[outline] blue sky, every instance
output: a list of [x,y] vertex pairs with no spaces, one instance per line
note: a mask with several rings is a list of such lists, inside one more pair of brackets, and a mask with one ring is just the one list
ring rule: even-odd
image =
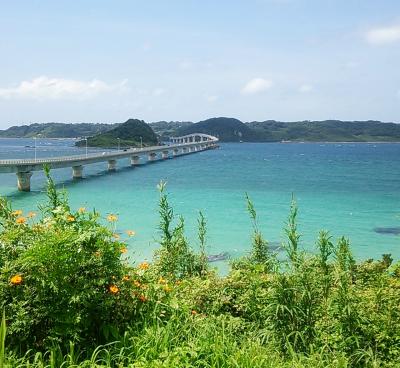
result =
[[372,119],[400,122],[400,1],[396,0],[183,0],[156,1],[114,0],[39,0],[0,0],[0,128],[30,122],[120,122],[132,117],[148,121],[167,120],[189,120],[196,121],[215,116],[231,116],[247,121],[272,119],[289,121],[311,119]]

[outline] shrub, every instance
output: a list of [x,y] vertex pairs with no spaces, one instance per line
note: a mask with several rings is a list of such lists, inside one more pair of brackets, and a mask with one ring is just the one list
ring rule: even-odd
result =
[[105,340],[118,326],[122,328],[135,312],[138,301],[132,296],[127,283],[122,281],[128,271],[121,258],[125,245],[118,241],[113,241],[113,231],[99,224],[99,214],[95,212],[90,213],[83,210],[71,211],[66,198],[58,194],[50,177],[48,175],[48,204],[42,208],[42,216],[38,221],[34,221],[33,214],[23,217],[20,211],[12,211],[10,204],[4,199],[0,199],[0,220],[3,230],[0,235],[1,252],[0,257],[0,300],[8,319],[8,341],[10,345],[24,349],[31,347],[42,349],[57,343],[64,344],[70,340],[88,343],[98,343]]

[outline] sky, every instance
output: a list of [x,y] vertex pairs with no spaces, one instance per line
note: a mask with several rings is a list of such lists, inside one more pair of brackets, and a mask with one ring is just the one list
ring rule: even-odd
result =
[[286,121],[338,119],[347,120],[376,120],[400,122],[400,0],[126,0],[0,0],[0,129],[32,122],[122,122],[130,118],[139,118],[149,122],[161,120],[199,121],[211,117],[226,116],[248,121],[272,119]]

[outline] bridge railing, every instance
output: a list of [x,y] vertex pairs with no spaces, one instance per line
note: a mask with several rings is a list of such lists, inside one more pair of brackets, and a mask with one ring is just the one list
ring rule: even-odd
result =
[[102,158],[106,159],[121,156],[128,156],[132,154],[144,154],[153,151],[162,151],[163,149],[167,150],[176,147],[176,148],[198,144],[205,143],[208,142],[190,142],[186,143],[181,143],[172,145],[160,146],[153,146],[141,148],[130,148],[121,150],[90,153],[82,155],[63,156],[51,157],[32,159],[16,159],[0,160],[0,166],[11,165],[31,165],[51,163],[64,162],[69,162]]

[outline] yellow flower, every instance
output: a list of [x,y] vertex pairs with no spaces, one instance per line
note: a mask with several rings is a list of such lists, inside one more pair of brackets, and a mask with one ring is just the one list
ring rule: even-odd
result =
[[23,280],[21,275],[15,275],[13,276],[12,276],[10,280],[11,284],[15,285],[19,285],[21,284]]
[[128,230],[126,232],[129,237],[131,237],[135,236],[136,233],[134,232],[136,231]]
[[70,215],[67,217],[67,221],[70,222],[74,222],[75,221],[75,217],[71,215]]
[[101,255],[100,251],[97,251],[94,253],[96,257],[100,257]]
[[162,277],[159,278],[159,283],[162,284],[166,284],[167,283],[166,279],[165,279]]
[[141,288],[141,283],[137,280],[136,279],[133,283],[135,286],[139,288],[140,286]]
[[21,216],[23,212],[22,210],[16,210],[11,213],[13,216]]
[[117,240],[120,239],[120,235],[119,235],[115,233],[112,235],[113,238]]
[[30,211],[29,213],[28,211],[27,218],[32,218],[36,216],[36,213],[32,211]]
[[19,217],[15,220],[17,224],[24,224],[26,222],[26,218],[22,216]]
[[129,276],[125,275],[122,279],[124,281],[129,281],[130,277],[129,279]]
[[167,292],[173,291],[172,290],[172,288],[167,285],[164,286],[164,291]]
[[127,253],[127,249],[128,248],[124,247],[122,248],[121,249],[121,253],[123,254]]
[[115,285],[110,285],[109,287],[109,291],[113,294],[117,294],[119,292],[119,288]]
[[86,208],[84,207],[80,207],[78,210],[78,212],[82,214],[82,213],[86,212]]
[[147,262],[143,262],[139,264],[138,268],[142,270],[147,270],[149,268],[149,264]]
[[107,220],[110,222],[115,222],[119,219],[118,218],[117,216],[113,214],[109,214],[107,217]]

